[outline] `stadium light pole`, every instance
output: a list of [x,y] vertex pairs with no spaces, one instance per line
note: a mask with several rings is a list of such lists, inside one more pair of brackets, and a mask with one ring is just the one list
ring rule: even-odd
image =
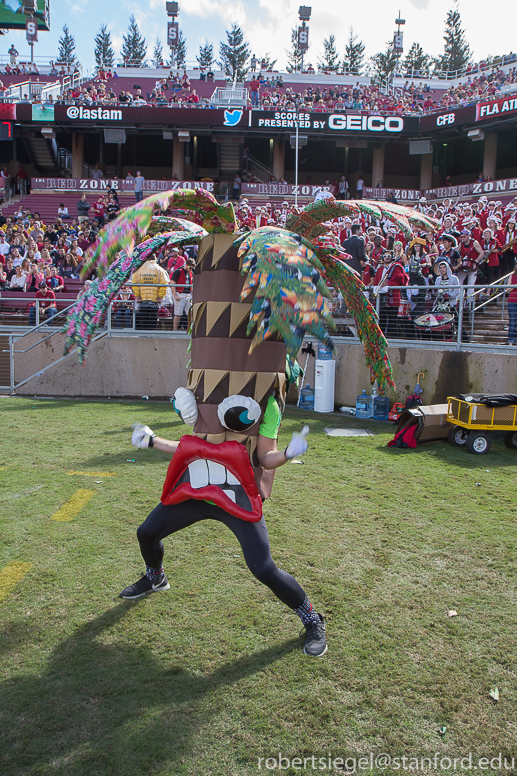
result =
[[23,14],[28,17],[26,24],[26,33],[27,41],[31,49],[31,64],[34,64],[34,44],[37,39],[37,21],[33,14],[37,11],[36,0],[23,0]]
[[298,46],[301,52],[301,71],[303,74],[303,67],[304,51],[308,50],[308,30],[307,23],[310,19],[312,10],[311,7],[305,6],[300,6],[299,11],[299,18],[302,24],[302,27],[298,29]]
[[299,157],[299,103],[297,99],[296,106],[297,115],[296,120],[295,135],[296,139],[295,160],[295,207],[297,207],[298,195],[298,179]]
[[177,20],[179,13],[179,2],[166,2],[166,8],[167,16],[172,20],[168,23],[167,40],[171,53],[171,68],[174,66],[175,52],[177,48],[179,36],[179,26]]
[[297,206],[298,200],[298,189],[299,167],[299,147],[302,145],[306,145],[308,141],[308,135],[300,136],[299,133],[300,107],[300,100],[296,99],[296,106],[295,135],[290,135],[290,143],[292,148],[294,140],[295,152],[295,206]]

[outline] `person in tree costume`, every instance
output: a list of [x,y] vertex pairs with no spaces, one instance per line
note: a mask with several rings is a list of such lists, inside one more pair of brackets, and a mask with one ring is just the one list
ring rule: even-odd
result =
[[[176,441],[158,437],[147,425],[135,423],[131,442],[138,448],[156,448],[172,455],[159,504],[138,529],[137,535],[147,572],[119,594],[128,600],[171,588],[163,567],[164,538],[203,519],[214,519],[225,524],[239,539],[249,571],[300,617],[305,629],[304,654],[321,657],[327,650],[324,618],[315,611],[300,583],[273,562],[261,504],[271,493],[274,470],[307,450],[307,427],[294,436],[285,450],[277,450],[278,429],[284,404],[290,364],[294,364],[306,332],[332,347],[329,282],[338,286],[356,321],[371,373],[381,389],[393,384],[386,344],[373,310],[363,295],[361,279],[344,263],[348,255],[320,223],[344,214],[382,210],[372,203],[322,201],[288,217],[285,229],[264,227],[238,235],[232,204],[220,206],[208,192],[183,190],[153,196],[125,212],[89,251],[85,272],[96,268],[99,276],[68,316],[66,352],[77,345],[81,361],[103,314],[117,290],[148,256],[166,244],[200,243],[194,274],[191,359],[186,386],[176,389],[173,406],[193,432]],[[407,215],[421,223],[424,217],[391,205],[388,216],[410,231]],[[155,207],[174,209],[175,217],[152,218]],[[156,234],[134,246],[149,231]],[[122,254],[110,265],[113,255],[122,249]]]

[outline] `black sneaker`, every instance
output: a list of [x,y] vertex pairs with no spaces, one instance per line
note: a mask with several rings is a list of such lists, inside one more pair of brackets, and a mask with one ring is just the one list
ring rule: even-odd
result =
[[304,654],[308,656],[321,656],[325,654],[327,650],[326,634],[325,621],[321,614],[316,613],[319,618],[319,621],[311,621],[305,628]]
[[165,591],[170,589],[170,585],[165,574],[160,582],[153,584],[146,574],[143,574],[141,578],[135,583],[123,589],[118,596],[127,599],[137,599],[149,593],[161,591]]

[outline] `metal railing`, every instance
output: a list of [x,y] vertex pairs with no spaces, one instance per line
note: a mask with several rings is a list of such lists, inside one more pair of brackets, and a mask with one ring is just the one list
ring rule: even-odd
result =
[[[447,299],[438,286],[422,286],[414,285],[390,287],[388,292],[400,291],[400,304],[388,305],[386,296],[380,293],[374,296],[370,288],[364,292],[375,308],[380,325],[390,345],[461,350],[480,350],[486,352],[517,352],[510,343],[517,338],[517,306],[508,311],[508,294],[513,291],[517,292],[517,285],[505,284],[508,275],[492,284],[480,284],[451,287],[459,295],[448,308]],[[76,303],[42,320],[43,312],[37,299],[33,326],[0,327],[0,333],[8,336],[9,348],[1,352],[9,357],[9,385],[0,386],[0,391],[14,393],[18,388],[44,373],[74,353],[76,349],[66,356],[59,356],[64,340],[63,329],[67,315]],[[173,296],[167,289],[179,288],[192,290],[188,284],[167,283],[152,288],[166,288],[166,295],[150,310],[136,300],[127,298],[133,289],[150,287],[146,284],[128,284],[111,303],[92,343],[105,336],[184,336],[191,322],[189,299],[182,315],[176,315]],[[356,322],[339,295],[332,304],[332,314],[337,326],[337,339],[341,341],[358,342]],[[54,347],[48,347],[49,341]]]
[[[64,338],[62,329],[69,312],[75,303],[40,322],[40,314],[39,303],[35,308],[35,318],[36,324],[28,329],[20,329],[20,333],[11,331],[8,336],[9,346],[7,351],[1,352],[8,353],[10,382],[8,387],[0,385],[0,391],[9,391],[12,395],[19,388],[38,376],[42,375],[50,369],[76,352],[76,348],[66,355],[49,360],[49,354],[53,353],[53,348],[47,346],[53,338]],[[106,336],[107,331],[100,331],[92,340],[92,342]]]
[[229,106],[242,107],[247,106],[248,94],[247,89],[234,87],[226,88],[217,87],[210,98],[210,103],[212,106],[231,107]]
[[244,152],[242,161],[243,169],[250,173],[255,179],[264,183],[268,183],[271,180],[272,170],[257,160],[247,152]]
[[[390,286],[386,292],[375,295],[370,287],[365,293],[375,308],[380,326],[390,344],[402,341],[424,347],[439,344],[445,348],[497,350],[510,348],[509,335],[514,336],[516,332],[509,332],[508,303],[508,294],[517,287],[504,282],[510,275],[490,284],[463,285],[442,289],[438,286]],[[339,333],[339,316],[347,315],[346,308],[336,314]],[[400,303],[394,304],[393,292],[400,293]],[[452,291],[455,297],[448,298],[447,291]],[[347,323],[349,329],[354,328]],[[481,303],[476,305],[476,299]]]
[[[63,328],[69,313],[75,305],[76,301],[62,310],[49,314],[40,309],[41,299],[36,299],[34,307],[34,323],[29,319],[29,326],[19,325],[15,327],[0,326],[0,333],[7,335],[9,342],[8,350],[2,350],[3,355],[8,353],[9,363],[9,385],[0,385],[0,392],[15,393],[16,389],[40,376],[76,352],[77,347],[65,356],[59,356],[64,340]],[[121,333],[132,336],[144,336],[148,334],[172,336],[185,336],[189,323],[190,304],[184,312],[187,316],[186,327],[182,315],[175,316],[173,293],[168,294],[168,289],[178,288],[187,289],[187,295],[191,290],[191,284],[175,283],[152,285],[153,290],[161,287],[167,290],[159,305],[151,312],[134,299],[124,299],[120,294],[129,293],[136,288],[150,288],[148,284],[128,284],[111,303],[97,334],[91,339],[92,343],[106,336],[114,336]],[[159,324],[167,319],[170,323],[164,332]],[[130,316],[124,315],[127,309]],[[48,347],[49,342],[55,347]],[[45,313],[45,320],[41,319]],[[118,316],[120,310],[122,315]]]
[[42,102],[57,102],[66,91],[78,85],[81,80],[81,74],[76,73],[74,74],[65,76],[60,79],[50,82],[42,82],[31,80],[30,76],[26,81],[22,81],[15,84],[11,84],[1,96],[1,102],[18,102],[26,98],[30,100],[40,97]]
[[494,72],[517,64],[517,55],[513,53],[508,55],[496,57],[486,62],[482,61],[478,63],[466,65],[465,67],[452,71],[446,71],[428,67],[422,70],[418,70],[414,68],[408,69],[397,70],[393,73],[393,77],[398,78],[426,80],[431,79],[435,79],[449,81],[467,77],[493,74]]

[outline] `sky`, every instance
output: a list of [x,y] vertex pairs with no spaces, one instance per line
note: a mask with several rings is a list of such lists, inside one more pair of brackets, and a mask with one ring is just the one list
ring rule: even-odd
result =
[[[316,66],[323,52],[323,40],[331,34],[335,35],[338,50],[343,56],[350,29],[365,43],[368,58],[384,48],[396,29],[395,20],[400,12],[406,23],[404,27],[404,55],[414,41],[420,42],[425,52],[433,56],[443,53],[443,31],[448,10],[453,6],[454,0],[361,0],[355,3],[347,0],[304,0],[304,5],[312,5],[312,17],[309,25],[310,47],[306,60]],[[235,22],[241,26],[254,54],[259,58],[269,53],[277,62],[278,69],[285,69],[292,28],[298,25],[299,0],[179,0],[179,23],[187,42],[187,60],[193,64],[200,45],[207,41],[214,44],[214,52],[218,54],[220,41],[226,39],[225,32]],[[75,39],[78,58],[85,69],[94,67],[94,38],[101,24],[107,25],[118,58],[131,14],[134,14],[148,45],[148,54],[151,58],[156,39],[166,42],[167,18],[164,0],[120,0],[108,3],[104,0],[50,0],[51,32],[40,32],[34,53],[36,57],[56,58],[63,25],[67,24]],[[515,4],[510,0],[491,0],[489,8],[479,0],[457,0],[462,22],[475,62],[491,54],[506,54],[517,47],[514,30]],[[5,54],[13,42],[22,57],[30,58],[30,49],[25,39],[25,31],[10,31],[0,39],[0,52]]]

